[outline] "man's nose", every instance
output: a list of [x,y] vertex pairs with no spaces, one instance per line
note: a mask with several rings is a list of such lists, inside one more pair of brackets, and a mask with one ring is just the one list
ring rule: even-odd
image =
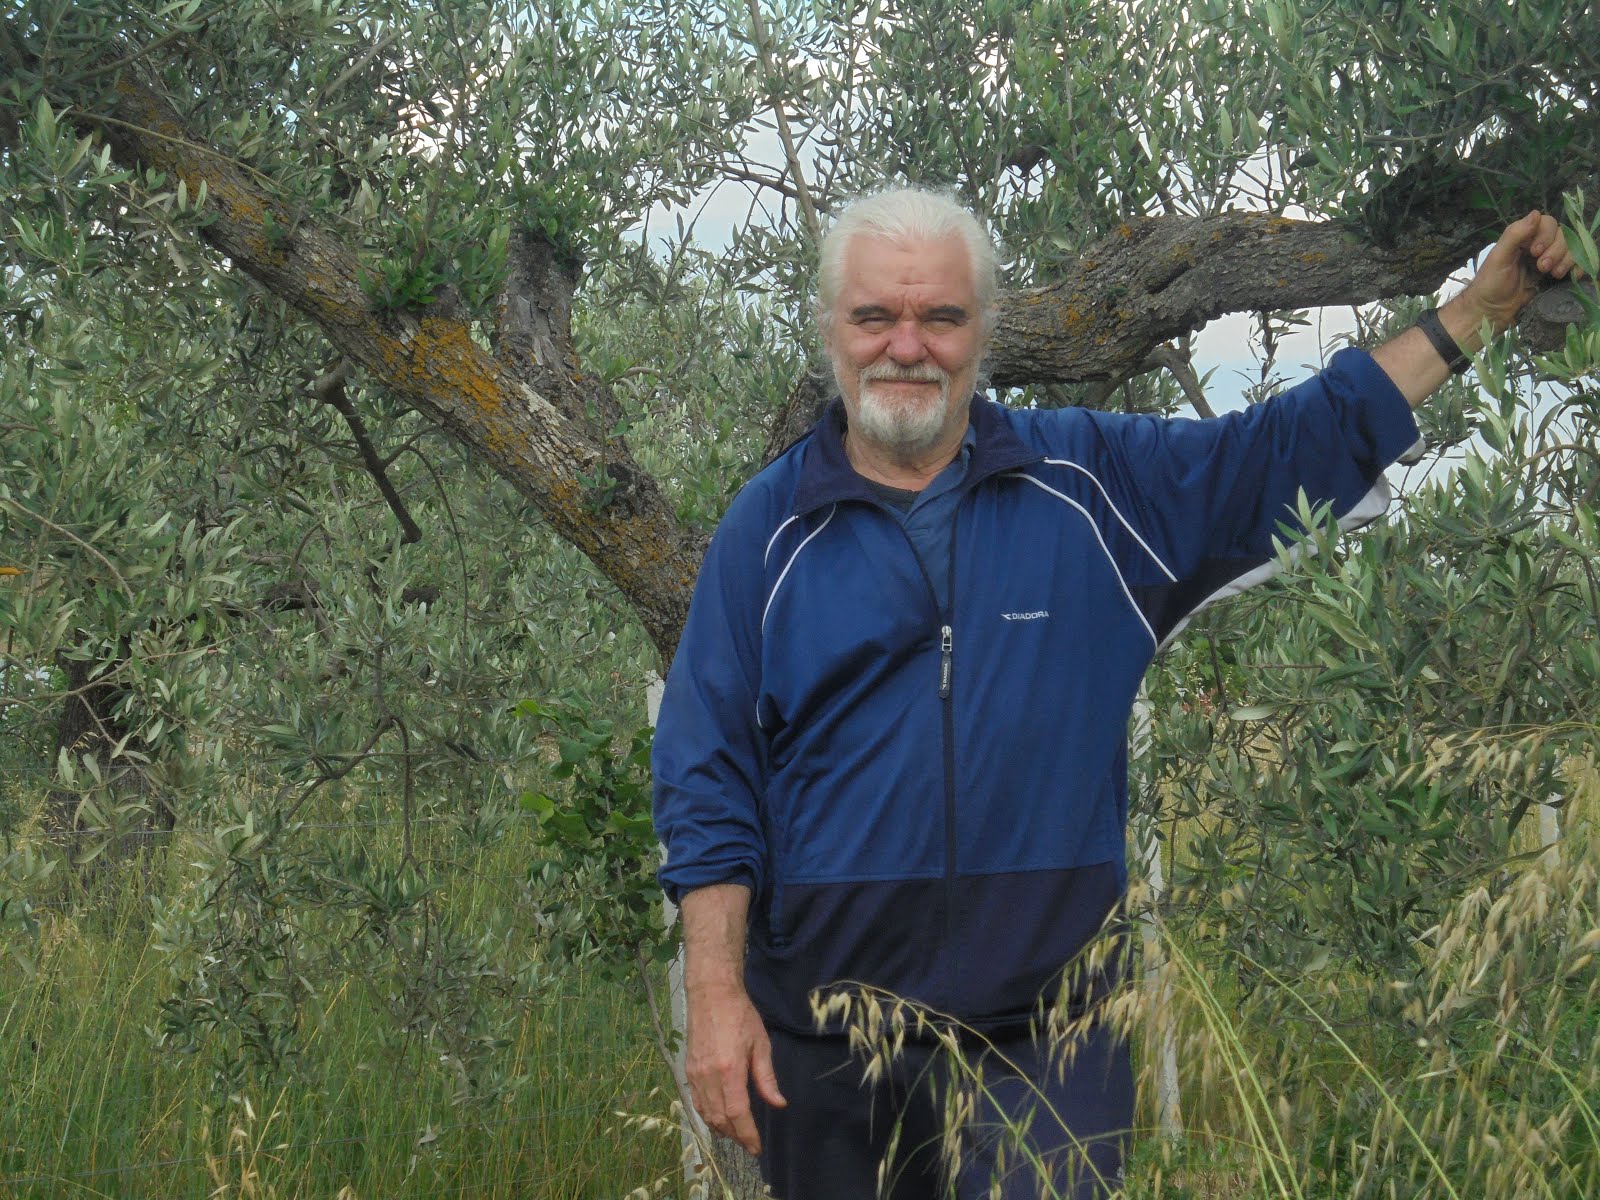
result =
[[919,362],[926,357],[926,347],[917,323],[910,320],[903,320],[896,323],[890,333],[888,353],[897,363],[908,364]]

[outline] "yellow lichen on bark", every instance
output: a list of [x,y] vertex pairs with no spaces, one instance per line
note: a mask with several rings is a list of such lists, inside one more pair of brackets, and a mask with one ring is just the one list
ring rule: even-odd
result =
[[239,248],[265,266],[281,264],[282,256],[266,233],[269,215],[283,221],[282,214],[272,214],[257,190],[239,181],[235,167],[210,147],[195,142],[173,112],[158,99],[123,76],[118,78],[115,88],[142,134],[139,156],[146,164],[181,181],[193,201],[203,182],[209,199],[233,227],[229,232],[243,242]]
[[384,333],[377,338],[377,372],[386,384],[402,394],[421,398],[429,408],[460,413],[471,430],[470,437],[494,458],[526,464],[534,459],[528,433],[516,419],[515,405],[509,404],[506,389],[515,385],[503,378],[496,364],[477,346],[463,322],[429,315],[404,334]]
[[464,322],[430,316],[421,318],[413,336],[395,346],[400,352],[396,365],[402,376],[424,389],[442,384],[486,418],[493,420],[501,415],[505,407],[505,399],[497,369],[472,340]]
[[303,277],[302,307],[316,319],[324,323],[348,326],[367,314],[364,308],[353,308],[349,299],[341,297],[334,286],[319,272],[307,271]]

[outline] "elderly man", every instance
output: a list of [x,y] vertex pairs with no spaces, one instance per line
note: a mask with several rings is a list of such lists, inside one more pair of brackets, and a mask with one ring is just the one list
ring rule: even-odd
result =
[[[976,219],[942,195],[904,188],[860,199],[837,219],[822,247],[817,315],[840,395],[811,432],[741,490],[711,542],[663,702],[655,745],[657,827],[668,852],[661,879],[684,921],[689,1086],[702,1118],[759,1155],[775,1196],[788,1199],[961,1196],[1038,1195],[1042,1170],[1060,1194],[1094,1197],[1114,1188],[1134,1107],[1128,1048],[1103,1027],[1081,1036],[1065,1073],[1049,1069],[1029,1031],[1042,1003],[1089,1007],[1105,979],[1063,985],[1063,969],[1103,925],[1125,889],[1126,725],[1138,684],[1159,645],[1199,607],[1273,561],[1272,536],[1302,491],[1352,526],[1384,511],[1384,468],[1419,443],[1411,411],[1479,346],[1482,326],[1503,330],[1532,293],[1533,268],[1564,278],[1573,265],[1554,219],[1534,212],[1508,228],[1464,293],[1376,352],[1341,350],[1319,376],[1264,404],[1208,422],[1009,408],[974,394],[996,307],[995,250]],[[887,1076],[867,1082],[840,1029],[817,1019],[816,995],[863,985],[906,999],[951,1024],[984,1074],[984,1098],[955,1168],[942,1158],[934,1048],[912,1038]],[[1027,1169],[983,1131],[1033,1107]]]

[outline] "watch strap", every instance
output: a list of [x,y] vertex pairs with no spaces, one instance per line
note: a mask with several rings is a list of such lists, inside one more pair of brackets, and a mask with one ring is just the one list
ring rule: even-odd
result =
[[1444,327],[1437,308],[1430,308],[1423,312],[1416,322],[1416,326],[1428,339],[1435,350],[1446,363],[1451,373],[1457,375],[1464,373],[1471,364],[1470,358]]

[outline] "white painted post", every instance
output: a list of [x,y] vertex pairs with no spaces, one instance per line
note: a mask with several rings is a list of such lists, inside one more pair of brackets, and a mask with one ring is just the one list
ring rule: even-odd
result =
[[1560,825],[1559,810],[1555,804],[1540,804],[1539,809],[1539,825],[1540,843],[1544,848],[1543,861],[1552,868],[1560,863],[1560,853],[1558,845],[1560,835]]
[[[1159,1129],[1167,1140],[1178,1141],[1183,1132],[1178,1086],[1176,1032],[1171,1017],[1174,984],[1153,916],[1148,912],[1140,918],[1144,955],[1144,984],[1151,991],[1152,1009],[1151,1037],[1156,1056],[1156,1103]],[[1142,814],[1136,821],[1135,844],[1150,891],[1152,908],[1161,901],[1165,888],[1160,842],[1155,821],[1141,805]],[[1150,708],[1142,688],[1133,708],[1130,773],[1136,780],[1143,774],[1137,767],[1149,751],[1151,724]]]
[[[686,999],[685,995],[683,955],[681,945],[668,970],[669,998],[672,1027],[677,1040],[672,1063],[678,1093],[682,1098],[688,1095],[685,1065]],[[691,1186],[701,1181],[703,1165],[701,1151],[709,1132],[696,1112],[686,1104],[681,1132],[685,1184]],[[647,720],[653,728],[657,724],[664,690],[664,680],[654,675],[646,685]],[[663,924],[670,931],[678,917],[677,908],[669,899],[663,899]]]

